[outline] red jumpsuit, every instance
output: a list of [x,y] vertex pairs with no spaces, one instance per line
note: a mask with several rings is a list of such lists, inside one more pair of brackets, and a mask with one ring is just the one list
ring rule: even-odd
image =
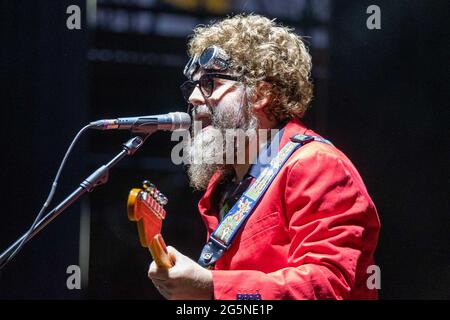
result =
[[[213,271],[214,299],[236,299],[243,295],[260,297],[264,300],[287,299],[377,299],[377,289],[369,289],[366,283],[369,275],[367,268],[374,263],[373,256],[378,240],[380,224],[376,209],[357,170],[346,156],[333,146],[320,142],[313,141],[303,146],[294,152],[281,169],[248,220],[234,240],[231,246],[217,262]],[[217,173],[211,180],[205,193],[199,202],[199,211],[206,225],[208,238],[219,223],[217,206],[212,203],[213,196],[220,179]],[[295,119],[285,125],[279,148],[281,149],[294,134],[318,135],[304,126],[299,120]]]

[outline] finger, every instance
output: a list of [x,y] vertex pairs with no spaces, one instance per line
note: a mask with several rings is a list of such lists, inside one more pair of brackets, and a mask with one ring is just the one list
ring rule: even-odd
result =
[[172,254],[176,256],[176,255],[180,254],[178,250],[177,250],[172,246],[167,246],[167,249],[168,253]]
[[183,256],[185,256],[178,251],[178,250],[171,246],[168,246],[167,249],[169,256],[173,263],[175,264],[178,259],[182,259]]
[[164,291],[160,291],[161,294],[165,299],[170,300],[171,300],[171,296],[169,292]]
[[153,279],[151,280],[153,284],[158,290],[159,291],[167,291],[168,289],[164,283],[165,282],[162,282],[158,280],[153,280]]
[[173,266],[175,266],[177,261],[177,259],[176,255],[175,255],[171,252],[168,253],[169,257],[170,261],[171,261]]
[[169,276],[167,270],[167,269],[162,268],[158,267],[154,260],[150,265],[148,272],[148,277],[152,280],[167,281]]
[[170,295],[170,292],[166,286],[160,282],[151,280],[158,291],[164,298],[169,299]]

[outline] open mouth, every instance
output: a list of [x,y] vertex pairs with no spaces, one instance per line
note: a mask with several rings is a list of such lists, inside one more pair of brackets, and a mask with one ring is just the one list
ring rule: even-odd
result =
[[202,128],[201,126],[202,130],[203,131],[211,127],[212,123],[212,118],[210,113],[204,112],[200,112],[194,115],[194,121],[198,121],[201,122]]

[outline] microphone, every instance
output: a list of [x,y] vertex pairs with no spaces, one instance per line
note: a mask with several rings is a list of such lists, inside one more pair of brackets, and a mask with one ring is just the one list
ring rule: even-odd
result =
[[167,114],[121,118],[113,119],[104,119],[96,121],[90,123],[90,128],[100,130],[112,130],[117,129],[126,130],[130,130],[137,133],[151,133],[159,130],[168,131],[172,131],[180,129],[189,129],[191,125],[191,118],[188,113],[180,112],[172,112]]

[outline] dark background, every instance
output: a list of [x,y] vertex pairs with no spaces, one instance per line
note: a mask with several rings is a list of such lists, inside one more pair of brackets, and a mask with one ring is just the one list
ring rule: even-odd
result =
[[[359,170],[377,207],[382,224],[381,235],[376,260],[381,269],[381,299],[450,299],[450,285],[448,159],[448,43],[448,1],[277,1],[113,1],[11,1],[1,1],[1,149],[1,197],[0,250],[4,249],[26,230],[45,199],[55,172],[70,141],[82,126],[95,119],[121,116],[163,113],[185,109],[178,87],[183,80],[181,71],[186,58],[186,39],[193,25],[219,18],[229,13],[252,12],[261,13],[291,26],[309,42],[314,65],[315,98],[305,123],[329,139],[349,156]],[[125,205],[129,189],[139,186],[144,177],[152,180],[169,199],[163,233],[167,242],[194,259],[199,255],[205,237],[201,220],[196,211],[196,203],[200,195],[191,191],[183,167],[172,165],[170,133],[157,133],[150,138],[138,154],[121,162],[111,173],[109,183],[86,196],[67,210],[26,246],[16,259],[3,270],[0,276],[0,298],[8,299],[162,299],[145,276],[150,260],[148,252],[138,245],[135,225],[127,220]],[[130,135],[125,132],[90,132],[81,139],[64,170],[53,205],[60,201],[93,170],[110,159]],[[66,268],[70,265],[81,265],[83,279],[82,290],[68,290]],[[82,30],[68,30],[66,8],[72,4],[80,5],[82,15]],[[376,3],[381,9],[381,30],[368,30],[366,7]],[[84,241],[80,246],[80,232]]]

